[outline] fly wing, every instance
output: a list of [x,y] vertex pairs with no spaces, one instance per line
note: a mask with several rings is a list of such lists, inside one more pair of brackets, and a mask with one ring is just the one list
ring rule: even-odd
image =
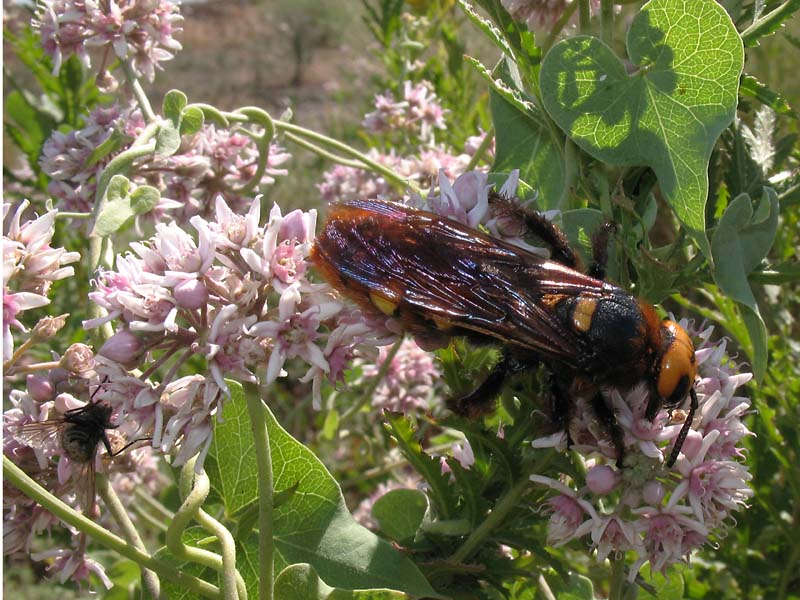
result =
[[96,451],[90,460],[84,463],[75,461],[71,461],[70,465],[71,471],[71,479],[77,502],[80,507],[83,514],[89,518],[94,518],[96,494]]
[[63,418],[57,418],[38,422],[27,423],[17,427],[12,430],[12,435],[21,443],[33,448],[40,448],[56,440],[65,422]]
[[456,334],[475,332],[561,360],[573,360],[579,351],[577,339],[556,312],[557,302],[568,296],[584,293],[602,295],[607,284],[448,219],[397,204],[363,199],[333,206],[328,220],[315,245],[314,259],[328,280],[345,294],[365,305],[381,298],[407,322],[415,317],[444,330],[454,329]]

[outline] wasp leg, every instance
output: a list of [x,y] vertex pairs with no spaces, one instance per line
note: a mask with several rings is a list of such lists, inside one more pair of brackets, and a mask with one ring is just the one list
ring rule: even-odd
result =
[[508,198],[492,192],[489,199],[494,215],[498,218],[505,218],[514,220],[521,223],[526,230],[539,238],[550,247],[553,260],[571,268],[578,268],[580,263],[565,234],[542,214],[524,207],[515,199]]
[[597,279],[605,280],[608,257],[608,243],[611,234],[616,231],[616,224],[610,221],[605,221],[592,237],[592,254],[593,260],[588,271],[588,275]]
[[466,396],[450,399],[447,404],[450,409],[457,414],[471,418],[477,418],[492,411],[495,399],[499,394],[508,375],[527,367],[529,363],[523,364],[507,350],[504,348],[501,358],[494,366],[492,370],[480,385]]
[[616,464],[618,468],[624,468],[624,436],[623,431],[618,423],[614,412],[607,404],[601,393],[597,392],[593,397],[591,403],[595,415],[609,434],[613,445],[617,451],[617,457]]
[[566,434],[567,440],[567,448],[570,448],[574,442],[571,436],[569,426],[572,420],[574,409],[574,403],[571,396],[570,391],[571,386],[570,382],[551,374],[550,415],[554,431],[562,431]]

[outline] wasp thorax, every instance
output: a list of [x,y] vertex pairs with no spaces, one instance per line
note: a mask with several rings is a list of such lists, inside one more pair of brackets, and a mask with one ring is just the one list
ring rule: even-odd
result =
[[684,400],[692,387],[697,373],[697,368],[693,343],[684,329],[674,322],[667,320],[662,323],[661,329],[663,344],[657,376],[657,391],[665,406],[675,406]]

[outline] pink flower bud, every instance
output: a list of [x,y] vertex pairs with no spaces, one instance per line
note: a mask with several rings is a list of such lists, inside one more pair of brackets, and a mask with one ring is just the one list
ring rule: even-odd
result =
[[173,295],[178,305],[184,308],[192,310],[202,308],[207,304],[209,296],[208,291],[204,283],[197,279],[191,279],[178,284],[174,289]]
[[26,387],[29,394],[32,398],[38,402],[45,402],[52,399],[54,391],[52,383],[46,378],[39,375],[28,374],[26,378]]
[[306,239],[306,230],[304,214],[299,208],[287,214],[283,219],[280,226],[279,237],[279,241],[287,241],[296,240],[297,243],[303,243]]
[[652,506],[660,506],[663,500],[665,494],[664,487],[661,483],[655,480],[650,480],[644,486],[642,492],[644,500],[646,503]]
[[68,314],[64,314],[59,316],[47,316],[42,318],[34,327],[30,336],[36,341],[45,341],[54,337],[60,329],[64,327]]
[[95,365],[94,354],[92,350],[88,345],[80,343],[74,343],[66,351],[60,362],[60,366],[72,374],[85,377],[92,375]]
[[120,330],[109,338],[100,349],[99,354],[123,365],[135,364],[142,354],[143,348],[143,344],[139,336],[127,330]]
[[618,475],[609,465],[601,465],[591,468],[586,476],[586,483],[588,487],[594,494],[601,495],[605,495],[609,493],[616,487],[618,480]]

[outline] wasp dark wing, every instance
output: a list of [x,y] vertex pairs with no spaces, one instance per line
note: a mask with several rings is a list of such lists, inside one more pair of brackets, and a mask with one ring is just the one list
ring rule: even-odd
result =
[[363,304],[372,304],[388,314],[397,314],[412,330],[430,328],[432,322],[438,329],[458,335],[477,333],[560,360],[574,360],[579,347],[573,332],[565,328],[554,307],[562,299],[580,294],[601,296],[607,289],[607,284],[448,219],[397,204],[372,200],[359,200],[333,205],[327,223],[315,245],[314,258],[328,280]]

